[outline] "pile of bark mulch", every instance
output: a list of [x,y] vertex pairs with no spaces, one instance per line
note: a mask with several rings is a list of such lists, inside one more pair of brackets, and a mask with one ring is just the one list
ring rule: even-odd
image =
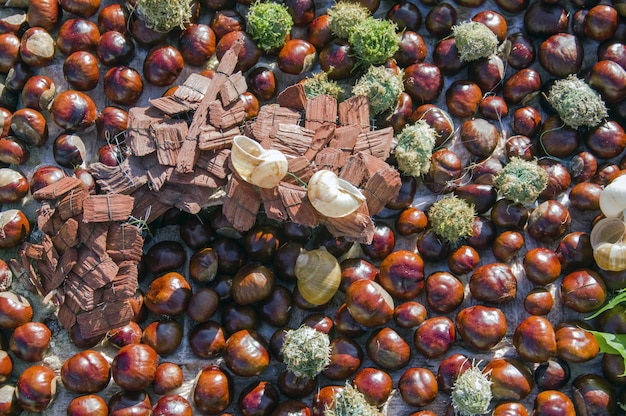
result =
[[143,240],[140,229],[129,221],[135,198],[129,195],[117,194],[92,195],[80,179],[72,177],[67,177],[37,191],[32,196],[42,204],[37,213],[37,225],[43,236],[40,243],[23,243],[18,252],[18,259],[11,259],[11,266],[29,286],[30,290],[43,296],[58,307],[58,321],[69,331],[77,324],[82,338],[92,338],[129,323],[133,316],[133,310],[129,300],[135,296],[138,276],[138,264],[142,255]]
[[[370,130],[368,99],[362,96],[354,96],[340,103],[330,96],[321,95],[308,100],[300,83],[290,87],[280,93],[277,104],[262,105],[255,120],[245,121],[245,109],[240,96],[248,88],[242,72],[235,72],[240,44],[236,43],[223,57],[211,79],[193,73],[172,95],[151,100],[151,106],[132,108],[129,113],[126,143],[132,154],[118,166],[111,167],[95,162],[90,169],[102,190],[110,194],[126,194],[135,198],[131,215],[150,223],[173,206],[190,213],[198,213],[202,208],[222,204],[223,213],[237,231],[248,231],[254,224],[261,206],[268,217],[280,221],[288,220],[308,226],[325,225],[334,236],[341,236],[351,241],[370,243],[373,237],[374,226],[371,216],[381,211],[398,193],[401,183],[399,172],[387,163],[393,141],[393,129]],[[289,173],[277,187],[270,189],[259,188],[244,181],[232,171],[229,159],[233,137],[244,134],[260,142],[263,147],[281,150],[289,160]],[[341,218],[328,218],[318,213],[307,199],[306,183],[313,173],[321,169],[329,169],[361,189],[367,200],[356,212]]]

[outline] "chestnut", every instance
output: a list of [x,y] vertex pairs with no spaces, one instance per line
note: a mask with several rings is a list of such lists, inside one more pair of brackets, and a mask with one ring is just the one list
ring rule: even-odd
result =
[[72,14],[82,17],[87,18],[92,16],[96,13],[100,6],[100,0],[60,0],[60,5],[62,9]]
[[524,308],[529,314],[534,315],[547,315],[551,310],[554,304],[554,300],[551,292],[544,288],[535,288],[529,292],[526,296],[524,300]]
[[141,75],[135,69],[124,66],[117,66],[108,70],[105,75],[103,83],[105,96],[113,102],[120,105],[130,106],[136,103],[143,90],[143,83]]
[[260,374],[268,367],[270,358],[263,338],[256,332],[244,329],[236,332],[227,339],[223,352],[224,361],[227,367],[235,374],[241,376],[255,376]]
[[[9,209],[0,212],[0,224],[3,224],[3,232],[0,236],[0,249],[6,249],[15,247],[24,241],[30,233],[30,224],[24,213],[18,209]],[[29,313],[30,317],[26,320],[32,319],[32,308]],[[22,318],[18,318],[19,321]]]
[[0,73],[6,74],[13,66],[17,62],[19,58],[20,38],[12,33],[5,33],[0,35]]
[[443,77],[440,70],[436,65],[426,62],[419,62],[405,68],[403,78],[405,90],[412,98],[414,102],[420,105],[434,101],[439,97],[443,87]]
[[106,337],[107,342],[117,348],[120,348],[126,345],[131,344],[137,344],[141,342],[142,330],[140,326],[136,322],[132,321],[127,324],[111,330],[107,332]]
[[590,86],[599,92],[606,103],[611,104],[621,102],[626,96],[626,70],[617,63],[610,60],[601,60],[594,64],[591,69],[588,76],[588,82]]
[[66,389],[76,393],[96,393],[105,389],[110,381],[111,375],[111,366],[102,353],[94,350],[85,350],[76,353],[65,360],[61,368],[61,380]]
[[387,400],[391,394],[393,383],[391,376],[386,371],[372,367],[367,367],[358,371],[353,378],[352,382],[357,389],[364,395],[367,402],[378,407],[383,405]]
[[171,85],[178,77],[182,71],[184,64],[183,57],[177,49],[171,46],[162,46],[160,47],[155,47],[148,52],[143,63],[143,73],[144,77],[150,84],[161,87]]
[[104,33],[102,35],[97,43],[96,54],[100,63],[106,66],[125,65],[129,64],[135,56],[135,45],[130,35],[116,31],[111,30]]
[[239,70],[245,72],[252,68],[258,61],[261,57],[262,53],[260,49],[246,32],[242,30],[237,30],[224,34],[218,42],[216,48],[216,57],[221,60],[223,56],[233,43],[239,41],[243,42],[244,45],[238,54],[238,61],[235,70]]
[[463,340],[473,348],[477,350],[488,350],[496,346],[502,339],[506,333],[507,327],[506,317],[500,309],[488,307],[481,305],[475,305],[463,309],[456,315],[455,322],[456,330]]
[[141,15],[137,15],[137,18],[131,19],[130,32],[134,40],[141,46],[148,47],[163,43],[167,38],[168,33],[155,30],[150,27],[145,18]]
[[231,389],[229,376],[218,367],[214,365],[210,365],[203,368],[197,378],[193,390],[193,401],[196,408],[202,412],[211,413],[219,413],[223,411],[228,407],[232,400],[231,393]]
[[428,219],[425,213],[420,209],[413,207],[408,207],[399,213],[395,223],[396,232],[403,236],[420,233],[426,229],[428,224]]
[[274,73],[270,68],[260,66],[250,71],[251,72],[247,75],[248,81],[248,87],[253,94],[261,100],[266,101],[274,97],[276,92],[276,79]]
[[513,344],[519,356],[523,359],[530,362],[542,362],[546,361],[556,354],[557,350],[556,336],[552,324],[545,318],[538,316],[529,316],[519,323],[514,332],[513,339]]
[[173,240],[162,240],[151,246],[143,257],[143,261],[148,271],[155,274],[171,271],[179,268],[186,262],[186,254],[183,245],[177,241]]
[[351,316],[359,323],[368,327],[372,327],[382,325],[389,321],[393,317],[394,303],[390,294],[380,285],[373,281],[365,279],[353,282],[348,288],[346,292],[346,304]]
[[248,264],[237,272],[233,278],[231,290],[231,294],[234,301],[240,305],[248,305],[262,301],[270,295],[274,287],[275,278],[273,272],[268,268],[262,265],[256,264]]
[[245,25],[246,23],[244,17],[235,9],[224,8],[226,9],[219,8],[212,16],[209,23],[209,26],[213,31],[218,40],[228,33],[234,31],[240,31],[245,30]]
[[470,368],[472,364],[467,357],[459,353],[453,353],[440,361],[437,373],[437,381],[440,390],[446,393],[450,393],[458,375]]
[[129,13],[126,7],[122,4],[115,3],[103,7],[98,14],[97,21],[98,29],[103,34],[108,31],[117,31],[123,33],[127,32],[128,25]]
[[16,137],[21,139],[29,145],[34,146],[41,146],[48,140],[48,128],[46,120],[42,114],[38,111],[30,108],[21,108],[13,113],[11,120],[11,129]]
[[539,2],[541,3],[533,3],[526,11],[524,15],[524,26],[528,34],[543,37],[549,36],[558,33],[567,32],[568,18],[567,12],[562,6],[557,3]]
[[443,73],[447,75],[455,75],[461,71],[466,65],[466,63],[460,59],[459,51],[456,45],[456,41],[454,37],[448,37],[450,38],[445,38],[438,43],[433,53],[433,62],[441,71]]
[[15,393],[18,403],[23,410],[30,412],[42,412],[50,406],[56,395],[56,374],[50,367],[43,365],[33,365],[25,369],[19,376],[17,380]]
[[199,357],[204,358],[213,358],[220,354],[224,348],[226,340],[224,330],[217,322],[211,321],[207,321],[192,328],[189,334],[189,345],[193,353]]
[[576,312],[585,313],[593,312],[603,304],[607,295],[606,287],[601,277],[595,272],[589,269],[576,270],[566,275],[561,282],[561,296],[563,304]]
[[407,301],[396,306],[393,313],[393,318],[396,325],[401,328],[410,328],[417,327],[425,321],[427,314],[426,308],[421,303],[413,301]]
[[19,171],[9,168],[0,168],[0,203],[5,204],[19,202],[26,196],[29,190],[28,180]]
[[291,317],[292,308],[293,302],[290,290],[282,286],[276,285],[268,297],[263,300],[259,306],[259,315],[264,321],[275,327],[279,327],[287,325]]
[[386,208],[394,210],[406,209],[410,206],[414,199],[417,188],[417,181],[415,177],[408,175],[401,175],[401,186],[399,191],[395,198],[390,201],[386,204]]
[[107,404],[100,396],[93,394],[88,394],[90,395],[77,396],[70,401],[67,406],[67,416],[80,416],[84,415],[97,416],[107,416],[109,412]]
[[159,399],[152,409],[152,416],[193,416],[193,410],[187,399],[178,394],[172,394],[160,397]]
[[178,40],[179,48],[185,63],[196,66],[202,66],[214,54],[216,46],[216,35],[211,27],[205,24],[191,24],[182,31]]
[[570,375],[570,368],[566,361],[556,357],[538,365],[534,372],[534,378],[538,388],[541,390],[556,389],[560,389],[569,381]]
[[425,286],[428,305],[436,312],[444,314],[451,312],[460,305],[464,298],[464,286],[462,282],[449,272],[435,272],[428,276]]
[[538,393],[535,399],[533,415],[536,416],[551,416],[556,414],[564,416],[574,416],[577,414],[573,403],[570,398],[563,393],[557,390],[545,390]]
[[454,322],[450,319],[444,316],[437,316],[426,320],[415,331],[413,340],[416,350],[427,358],[431,359],[441,357],[451,348],[455,341],[456,333]]
[[97,116],[97,110],[94,102],[89,96],[79,91],[70,90],[66,90],[57,95],[50,108],[50,113],[52,118],[59,127],[69,131],[82,131],[93,125]]
[[408,404],[414,406],[426,406],[437,398],[438,391],[438,387],[435,375],[428,369],[420,367],[411,367],[402,374],[398,382],[398,387],[403,401]]
[[418,33],[408,30],[403,32],[400,39],[399,50],[394,54],[394,58],[399,65],[403,67],[407,67],[418,62],[425,61],[427,51],[427,47],[422,37]]
[[98,138],[103,139],[108,141],[117,138],[118,135],[126,130],[128,121],[128,112],[118,107],[112,106],[108,106],[101,110],[96,119],[96,126]]
[[[464,122],[461,127],[460,134],[463,145],[471,154],[481,159],[487,158],[492,154],[496,147],[499,139],[499,134],[497,129],[493,124],[486,120],[481,118],[474,118]],[[458,96],[455,101],[460,99]]]
[[521,102],[530,95],[539,91],[542,85],[540,74],[535,70],[531,68],[522,68],[505,81],[503,88],[503,98],[510,104],[517,104]]
[[380,260],[385,258],[390,254],[391,254],[395,245],[395,235],[393,230],[388,225],[381,222],[376,222],[372,240],[369,244],[361,244],[361,247],[364,253],[372,260]]
[[197,322],[207,322],[215,313],[217,311],[219,298],[216,292],[210,288],[204,287],[193,292],[188,304],[186,312],[190,318]]
[[522,361],[516,358],[496,358],[487,363],[482,372],[490,374],[491,388],[494,400],[502,401],[507,400],[513,400],[520,401],[527,397],[530,393],[534,386],[533,376],[527,365]]
[[489,120],[500,120],[508,115],[508,106],[502,97],[497,96],[487,96],[483,98],[479,104],[479,111],[483,117]]
[[84,144],[80,136],[68,133],[59,135],[55,140],[53,144],[53,156],[56,163],[63,167],[73,169],[82,165],[86,162],[87,152]]
[[465,80],[457,80],[452,83],[446,91],[446,103],[448,107],[448,111],[453,115],[462,118],[472,117],[477,110],[483,94],[479,86],[475,83]]
[[9,340],[9,349],[17,357],[25,361],[30,362],[41,361],[49,348],[52,335],[51,331],[45,324],[38,322],[27,322],[14,329]]
[[20,57],[23,62],[31,67],[38,68],[47,66],[52,62],[55,52],[55,41],[47,30],[41,27],[32,27],[27,29],[22,36],[20,46]]
[[558,325],[556,329],[557,355],[560,358],[570,363],[580,363],[588,361],[596,357],[599,352],[599,344],[595,337],[585,329],[586,324],[576,321],[567,321]]
[[154,279],[151,283],[146,293],[144,302],[147,308],[152,312],[163,315],[174,316],[184,313],[191,296],[191,288],[188,282],[180,273],[174,272],[169,272]]
[[161,356],[165,356],[171,354],[177,349],[181,342],[183,334],[183,328],[176,320],[167,320],[156,321],[151,323],[144,328],[142,339],[142,343],[150,346]]
[[109,416],[142,415],[151,415],[151,404],[149,395],[144,390],[136,391],[128,391],[122,390],[113,394],[108,401],[109,412]]
[[60,52],[66,56],[78,51],[94,51],[99,40],[100,36],[100,32],[96,24],[86,19],[79,18],[65,20],[59,29],[56,40],[56,44]]
[[156,373],[158,356],[155,350],[150,346],[143,344],[130,344],[124,346],[118,350],[111,364],[112,376],[114,380],[122,389],[134,392],[138,392],[148,387],[154,380]]
[[52,79],[44,75],[34,75],[28,79],[24,85],[21,93],[22,101],[25,107],[28,107],[38,111],[47,110],[49,107],[56,94],[56,85]]
[[179,365],[169,362],[163,362],[157,366],[155,377],[152,386],[155,393],[160,395],[164,395],[182,386],[183,380],[183,371]]
[[368,357],[380,368],[391,371],[400,369],[406,366],[409,362],[411,354],[411,349],[409,345],[400,334],[390,327],[383,327],[374,332],[368,339],[366,343],[366,349]]
[[509,302],[514,299],[517,291],[517,280],[510,267],[504,263],[491,263],[477,267],[472,274],[469,281],[469,287],[473,298],[480,301],[498,304],[503,304]]
[[559,33],[551,36],[540,44],[538,55],[539,61],[544,69],[552,75],[559,78],[563,78],[570,74],[575,74],[581,69],[584,56],[583,46],[581,41],[574,35],[566,33]]
[[0,382],[5,383],[11,376],[13,369],[13,362],[10,355],[4,350],[0,350]]
[[457,23],[457,11],[453,6],[444,2],[443,3],[439,3],[432,6],[425,18],[424,24],[426,29],[430,34],[439,38],[444,38],[452,33],[452,27]]
[[42,27],[48,30],[52,30],[57,24],[60,17],[61,10],[57,1],[53,0],[34,0],[26,3],[28,7],[26,15],[26,21],[30,27]]
[[298,75],[303,73],[309,71],[315,61],[317,54],[315,46],[303,39],[289,39],[278,53],[278,65],[281,71],[288,74]]
[[607,159],[613,158],[621,154],[626,148],[626,133],[619,123],[613,120],[608,120],[595,127],[591,128],[585,136],[585,143],[593,155],[598,158]]

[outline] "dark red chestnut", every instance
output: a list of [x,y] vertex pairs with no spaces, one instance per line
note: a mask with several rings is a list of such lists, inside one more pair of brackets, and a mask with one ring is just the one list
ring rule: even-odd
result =
[[415,347],[419,353],[430,359],[442,357],[454,344],[456,336],[456,332],[454,322],[450,319],[444,316],[438,316],[425,320],[417,329],[414,334],[413,342]]
[[549,37],[549,38],[542,42],[539,48],[538,55],[539,61],[544,69],[552,75],[559,78],[565,77],[571,74],[575,74],[581,69],[584,56],[584,52],[582,43],[577,36],[566,33],[559,33]]
[[492,393],[494,399],[499,401],[510,400],[520,401],[527,397],[533,389],[534,385],[533,375],[527,365],[517,358],[497,358],[490,361],[483,370],[483,372],[490,375]]
[[380,369],[371,367],[367,367],[360,370],[356,373],[352,381],[355,387],[364,395],[367,402],[375,406],[380,406],[386,402],[390,395],[392,390],[393,384],[391,376],[386,372]]
[[148,387],[154,380],[156,373],[158,356],[155,350],[150,346],[143,344],[130,344],[121,348],[116,354],[111,364],[112,376],[114,380],[122,389],[135,392],[140,391]]
[[456,330],[463,340],[473,348],[477,350],[488,350],[496,346],[502,339],[506,333],[507,329],[507,324],[505,315],[500,309],[488,307],[481,305],[475,305],[463,309],[456,315],[455,322]]
[[17,62],[19,58],[20,38],[12,33],[5,33],[0,35],[0,73],[6,74],[11,68]]
[[9,340],[9,348],[14,355],[22,360],[29,362],[41,361],[48,350],[52,334],[50,330],[45,324],[38,322],[27,322],[14,329]]
[[259,302],[263,300],[269,296],[273,290],[275,279],[273,272],[268,268],[262,265],[250,263],[246,265],[237,272],[233,278],[231,290],[231,295],[234,301],[240,305],[247,305]]
[[47,30],[41,27],[31,27],[22,35],[20,47],[20,55],[22,62],[32,67],[38,68],[47,66],[52,62],[55,52],[55,42],[54,40]]
[[140,326],[136,322],[132,321],[127,324],[123,326],[111,330],[107,332],[106,337],[107,341],[116,348],[120,348],[126,345],[131,344],[136,344],[141,342],[142,330]]
[[67,405],[67,416],[74,416],[89,415],[94,416],[107,416],[109,412],[107,404],[100,396],[93,394],[74,397]]
[[174,272],[169,272],[153,280],[148,289],[145,296],[145,305],[151,311],[158,314],[172,316],[178,315],[185,312],[188,303],[191,296],[191,288],[188,282],[180,273]]
[[11,118],[11,129],[15,136],[32,146],[41,146],[48,140],[48,126],[45,118],[39,111],[29,108],[21,108],[14,112]]
[[247,75],[248,81],[248,87],[253,94],[261,100],[266,101],[274,97],[276,93],[276,79],[274,73],[270,68],[259,66],[254,69]]
[[191,24],[182,31],[179,38],[178,43],[180,51],[185,63],[190,65],[201,66],[214,54],[216,46],[216,35],[211,27],[205,24]]
[[102,33],[109,31],[116,31],[124,33],[128,30],[128,25],[129,13],[126,7],[122,4],[114,3],[102,8],[98,14],[97,20],[97,24],[100,31]]
[[163,240],[151,246],[143,257],[143,261],[148,271],[155,274],[173,270],[180,268],[186,262],[186,254],[182,244],[174,240]]
[[509,104],[517,104],[530,95],[540,90],[542,85],[540,74],[535,70],[531,68],[522,68],[513,75],[507,80],[505,82],[503,88],[503,96]]
[[56,374],[50,367],[43,365],[33,365],[25,369],[19,376],[17,380],[15,393],[19,404],[23,410],[30,412],[42,412],[50,406],[56,395]]
[[193,353],[202,358],[213,358],[220,354],[224,348],[226,341],[226,337],[223,328],[216,322],[212,321],[208,321],[194,327],[189,334],[189,345]]
[[27,194],[29,190],[28,182],[24,175],[18,171],[10,168],[0,168],[0,203],[6,204],[9,203],[15,203],[21,201]]
[[529,292],[526,296],[524,300],[524,308],[529,314],[534,315],[547,315],[551,311],[554,304],[554,299],[550,291],[544,288],[535,288]]
[[65,388],[76,393],[96,393],[105,389],[109,383],[111,376],[111,366],[102,353],[94,350],[86,350],[78,352],[66,359],[61,368],[61,379]]
[[428,369],[420,367],[411,367],[402,374],[398,382],[398,388],[404,402],[413,406],[425,406],[432,402],[436,399],[438,392],[438,387],[435,375]]
[[418,302],[412,301],[408,301],[400,304],[395,307],[393,315],[394,321],[399,328],[413,328],[418,326],[425,321],[427,314],[426,308]]
[[93,125],[97,116],[97,110],[94,102],[89,96],[79,91],[69,90],[62,92],[56,96],[50,108],[50,113],[52,118],[59,127],[69,131],[82,131]]
[[[21,210],[15,209],[10,209],[0,212],[0,223],[3,224],[3,232],[0,236],[0,249],[6,249],[14,247],[23,242],[30,233],[30,224],[26,216]],[[32,316],[32,308],[30,314],[29,321]]]
[[220,60],[233,43],[237,41],[242,41],[244,45],[241,49],[238,55],[238,62],[235,70],[239,70],[245,72],[253,67],[257,63],[261,56],[261,51],[249,35],[244,30],[238,30],[227,33],[221,37],[216,46],[216,56]]
[[444,38],[452,33],[452,27],[457,23],[457,11],[453,6],[445,2],[436,4],[432,7],[430,9],[425,19],[425,28],[430,34],[439,38]]
[[288,74],[298,75],[309,70],[315,61],[317,53],[314,45],[303,39],[292,39],[287,41],[278,54],[278,65],[280,70]]
[[59,29],[56,41],[57,46],[62,53],[67,56],[76,51],[94,51],[99,40],[100,34],[98,27],[92,22],[86,19],[79,18],[65,20]]
[[104,79],[104,92],[107,98],[116,104],[128,106],[133,105],[137,101],[143,90],[143,82],[140,74],[133,68],[122,66],[118,66],[110,69],[106,72]]
[[538,316],[530,316],[520,322],[514,332],[513,339],[513,344],[517,352],[522,359],[531,362],[542,362],[546,361],[556,354],[557,350],[556,337],[554,329],[551,323],[545,318]]
[[184,66],[183,56],[177,49],[171,46],[162,46],[151,49],[146,56],[143,65],[143,73],[144,77],[150,84],[161,87],[171,85],[177,78],[180,74]]
[[448,107],[448,110],[452,115],[463,118],[471,117],[477,110],[483,94],[480,88],[477,84],[470,81],[462,80],[457,80],[451,84],[449,88],[446,91],[446,103]]
[[129,414],[134,415],[149,415],[151,411],[151,404],[149,395],[147,394],[145,390],[135,391],[130,391],[122,390],[113,394],[108,401],[109,412],[109,416],[124,416]]
[[202,412],[213,413],[219,413],[226,409],[232,400],[230,382],[228,375],[214,365],[209,365],[201,370],[199,375],[195,383],[193,391],[193,401],[196,408]]
[[174,363],[168,362],[163,362],[157,366],[154,380],[152,384],[153,391],[157,394],[164,395],[182,386],[183,382],[183,372],[180,366]]
[[128,112],[118,107],[113,106],[109,106],[102,109],[95,120],[98,138],[103,139],[108,141],[117,139],[119,134],[123,132],[127,129],[128,119]]
[[155,321],[146,326],[143,332],[142,343],[150,346],[161,356],[165,356],[175,352],[181,342],[183,333],[183,329],[179,323],[175,320],[167,319],[168,320]]
[[517,291],[517,280],[510,267],[504,263],[491,263],[480,266],[474,270],[469,282],[469,287],[473,298],[481,301],[498,304],[503,304],[509,302],[514,299]]
[[87,152],[84,144],[79,135],[67,133],[69,134],[60,134],[55,140],[53,144],[53,156],[56,163],[63,167],[73,169],[82,165],[86,162]]
[[409,345],[400,334],[390,327],[383,327],[374,332],[368,339],[366,343],[366,350],[369,357],[377,366],[385,370],[397,370],[406,366],[410,360],[411,354],[411,349]]
[[125,33],[113,30],[103,33],[97,44],[96,54],[100,63],[106,66],[125,65],[129,64],[135,56],[135,46],[131,36]]
[[433,64],[425,62],[419,62],[409,66],[405,69],[403,78],[404,82],[405,90],[412,98],[415,103],[419,105],[436,100],[441,92],[443,87],[443,78],[440,69]]
[[246,330],[241,330],[233,334],[227,339],[223,353],[225,363],[230,370],[237,375],[242,376],[255,376],[260,374],[266,369],[269,364],[270,357],[264,342],[260,335],[252,331]]

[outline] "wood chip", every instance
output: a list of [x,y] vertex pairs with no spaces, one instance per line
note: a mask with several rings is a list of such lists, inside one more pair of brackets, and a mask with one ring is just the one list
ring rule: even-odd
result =
[[306,151],[303,155],[310,161],[313,161],[318,152],[327,146],[327,145],[333,137],[336,126],[333,124],[326,124],[316,130],[312,139],[311,146]]
[[85,338],[90,338],[105,334],[111,330],[128,324],[134,315],[132,307],[128,301],[121,301],[112,303],[107,302],[99,305],[90,312],[86,312],[79,314],[76,318],[81,334]]
[[348,155],[352,154],[359,135],[361,133],[361,129],[357,126],[343,126],[341,127],[337,127],[334,131],[334,136],[327,146],[331,147],[338,148]]
[[144,158],[129,157],[116,166],[108,166],[98,162],[93,163],[89,166],[89,170],[96,180],[102,191],[108,193],[121,193],[130,194],[136,189],[145,184],[148,180],[146,173],[141,161]]
[[[62,224],[62,220],[57,216],[55,208],[53,208],[49,201],[43,201],[40,207],[36,210],[37,216],[37,227],[43,231],[48,234],[56,234],[59,228]],[[55,221],[61,224],[55,224]]]
[[227,179],[217,177],[204,169],[197,167],[192,173],[182,174],[174,170],[171,174],[168,179],[169,184],[191,187],[216,188],[226,185]]
[[316,156],[314,162],[318,170],[330,170],[337,174],[341,168],[345,163],[348,157],[349,156],[338,148],[326,147],[319,152]]
[[338,104],[338,123],[342,126],[357,126],[363,134],[370,131],[370,115],[369,102],[366,96],[354,95]]
[[179,85],[172,95],[149,100],[150,104],[164,113],[168,115],[174,115],[195,110],[202,99],[212,79],[193,72],[183,84]]
[[64,223],[57,234],[52,238],[52,242],[55,248],[58,252],[62,254],[67,250],[71,248],[76,246],[80,241],[78,237],[78,222],[73,218],[69,218]]
[[169,119],[156,123],[151,126],[151,134],[154,140],[157,149],[156,153],[160,164],[168,166],[175,166],[179,151],[183,141],[187,134],[188,128],[187,122],[184,120]]
[[64,221],[72,217],[82,214],[83,210],[83,203],[85,198],[90,194],[86,187],[82,186],[71,190],[61,199],[57,207],[57,211],[60,218]]
[[133,197],[135,198],[135,203],[130,217],[144,221],[149,224],[158,218],[173,206],[161,200],[158,193],[150,191],[147,186],[143,186],[133,193]]
[[95,253],[97,257],[102,257],[106,256],[106,245],[108,229],[108,224],[102,223],[87,223],[81,220],[78,220],[79,227],[78,230],[79,238],[83,246],[85,246]]
[[244,181],[232,176],[228,184],[226,191],[226,198],[222,210],[226,218],[237,231],[247,231],[255,224],[258,211],[260,207],[260,198],[254,186]]
[[252,128],[252,134],[255,139],[260,142],[273,139],[276,132],[281,124],[298,124],[301,117],[300,112],[274,104],[268,104],[261,107]]
[[221,102],[216,100],[211,102],[209,105],[209,123],[218,129],[230,129],[234,127],[238,127],[243,121],[245,119],[246,113],[244,104],[242,100],[238,99],[226,107],[223,107]]
[[174,169],[172,166],[165,166],[159,163],[156,153],[152,153],[152,154],[142,157],[141,161],[144,167],[148,181],[147,182],[150,188],[154,191],[159,191],[161,188],[167,181]]
[[142,255],[143,240],[141,233],[136,225],[125,223],[114,223],[109,226],[107,234],[106,249],[107,254],[117,263],[124,261],[129,261],[140,262]]
[[91,287],[75,274],[72,271],[64,282],[62,287],[66,297],[76,304],[80,305],[80,309],[86,311],[92,310],[96,305],[94,295],[95,289]]
[[289,219],[288,213],[284,206],[278,190],[278,186],[273,188],[259,188],[261,198],[264,208],[264,210],[269,219],[273,219],[279,221],[285,221]]
[[66,176],[53,183],[42,188],[34,192],[32,196],[37,200],[50,199],[55,199],[59,198],[63,196],[70,191],[78,187],[83,186],[83,182],[79,179],[75,177]]
[[327,95],[319,95],[311,99],[307,100],[305,111],[305,127],[314,131],[326,124],[335,124],[337,120],[337,101],[334,97]]
[[183,187],[171,184],[166,184],[159,192],[158,197],[161,201],[189,213],[193,214],[197,214],[201,209],[209,204],[209,200],[218,190],[213,188],[203,187],[196,187],[193,192],[188,192],[188,190]]
[[77,263],[71,271],[85,284],[94,289],[99,288],[111,282],[118,273],[119,266],[114,262],[112,258],[107,255],[99,257],[92,251],[82,245],[78,250],[78,256]]
[[234,126],[227,129],[220,129],[211,125],[207,125],[201,127],[201,128],[198,140],[198,149],[207,151],[211,150],[230,149],[232,145],[233,138],[237,135],[241,134],[239,126]]
[[302,186],[281,182],[278,188],[284,206],[291,220],[292,221],[302,225],[313,227],[318,224],[318,218],[317,213],[308,199],[307,192]]
[[294,110],[301,111],[305,110],[306,102],[306,94],[304,88],[301,83],[296,83],[286,88],[281,92],[279,94],[277,98],[277,102],[280,106],[289,108]]
[[102,195],[91,195],[86,198],[83,204],[83,221],[88,223],[93,222],[127,221],[133,209],[134,198],[132,196],[120,194],[104,194]]
[[52,270],[44,275],[43,271],[46,266],[38,263],[38,269],[42,277],[41,282],[46,294],[60,287],[63,283],[72,269],[76,264],[78,260],[78,254],[77,249],[72,248],[65,251],[61,257],[58,265],[55,270]]
[[[194,109],[186,102],[179,99],[172,95],[167,95],[169,96],[164,96],[153,99],[149,99],[149,103],[155,108],[167,115],[172,116],[179,114],[188,112]],[[181,85],[176,88],[180,89]]]
[[288,170],[289,174],[284,177],[283,181],[294,185],[301,186],[307,183],[311,176],[313,175],[314,171],[313,167],[311,163],[307,158],[301,156],[289,159],[288,160]]
[[150,135],[150,128],[152,124],[157,123],[163,120],[162,114],[155,107],[132,107],[128,113],[128,120],[126,134],[126,143],[134,155],[140,157],[156,151],[156,146]]
[[372,242],[375,230],[375,227],[368,210],[366,204],[362,204],[356,211],[344,217],[338,218],[323,217],[319,221],[324,224],[330,233],[335,237],[343,237],[347,240],[364,244],[369,244]]
[[95,295],[97,300],[100,302],[112,302],[120,300],[129,299],[133,297],[137,289],[137,280],[138,276],[137,269],[137,264],[134,262],[123,262],[120,266],[120,270],[114,280],[110,283],[97,290]]
[[200,153],[196,166],[200,167],[218,178],[225,179],[231,172],[228,163],[230,153],[230,149],[222,149],[218,150],[204,151]]
[[355,153],[362,152],[368,153],[380,159],[385,160],[389,158],[393,137],[393,127],[388,127],[383,129],[360,134],[354,149]]
[[279,150],[285,155],[300,156],[304,154],[312,145],[315,132],[298,125],[290,124],[280,124],[274,136],[270,141],[269,148]]
[[[396,197],[401,187],[401,180],[399,172],[394,168],[383,162],[377,159],[382,164],[379,169],[369,171],[367,182],[362,187],[362,192],[365,196],[368,209],[371,215],[375,215],[384,209],[385,205]],[[365,154],[364,161],[366,166],[375,165],[370,160],[374,158]]]
[[358,155],[351,155],[346,161],[340,172],[339,177],[349,182],[359,189],[365,177],[366,166],[364,160]]
[[69,307],[65,302],[60,307],[57,313],[57,317],[59,322],[65,329],[69,331],[73,327],[76,322],[76,315]]
[[228,77],[227,79],[221,87],[219,93],[222,104],[225,108],[237,100],[239,100],[242,94],[247,91],[247,85],[246,80],[244,76],[241,71],[237,71]]

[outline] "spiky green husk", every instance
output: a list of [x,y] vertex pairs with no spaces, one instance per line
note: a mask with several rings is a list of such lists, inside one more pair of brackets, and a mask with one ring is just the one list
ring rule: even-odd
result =
[[430,166],[430,161],[438,134],[432,127],[422,120],[418,120],[415,124],[405,126],[398,136],[398,143],[394,151],[396,158],[399,170],[408,175],[418,177],[427,173]]
[[281,351],[283,355],[283,361],[286,365],[288,370],[292,372],[299,377],[313,378],[320,374],[323,370],[330,362],[330,341],[328,335],[309,326],[303,325],[297,329],[286,331],[283,344]]
[[329,26],[332,32],[339,38],[348,39],[351,30],[359,23],[369,17],[371,13],[368,9],[357,2],[339,1],[333,6],[327,9],[327,13],[329,17]]
[[452,195],[453,196],[446,196],[434,203],[428,211],[428,216],[433,232],[439,237],[447,242],[454,243],[463,238],[472,235],[473,222],[475,214],[474,205],[469,203],[465,200]]
[[343,93],[343,90],[336,81],[328,79],[328,74],[325,72],[320,72],[304,79],[303,84],[307,100],[319,95],[328,95],[332,96],[336,99],[338,99],[339,95]]
[[485,414],[489,410],[489,406],[492,398],[491,383],[488,375],[483,373],[478,366],[473,365],[458,376],[452,388],[451,396],[452,404],[456,412],[461,416],[473,416]]
[[485,25],[479,22],[470,21],[452,27],[452,34],[455,40],[461,61],[468,62],[487,57],[496,52],[498,45],[498,40],[495,34]]
[[344,388],[335,400],[331,407],[325,409],[324,416],[381,416],[381,414],[377,408],[367,402],[364,395],[350,384],[346,382]]
[[349,41],[360,64],[365,67],[371,65],[380,65],[393,56],[399,48],[400,36],[396,33],[397,27],[395,23],[388,20],[383,20],[372,17],[370,17],[357,24],[349,35]]
[[138,0],[135,7],[137,11],[145,18],[147,27],[159,32],[168,32],[177,27],[184,28],[184,25],[190,22],[192,13],[190,0]]
[[494,185],[502,194],[505,198],[517,203],[528,204],[534,202],[542,191],[547,187],[548,175],[546,171],[537,164],[536,160],[528,161],[514,156],[497,174],[494,179]]
[[566,78],[555,81],[546,98],[549,103],[558,113],[564,124],[572,128],[577,129],[582,126],[593,127],[601,123],[608,115],[606,106],[599,93],[592,89],[587,83],[573,75],[570,75]]
[[399,71],[397,75],[383,66],[371,66],[365,74],[357,81],[352,90],[352,94],[365,96],[369,98],[370,112],[373,115],[378,115],[395,107],[398,99],[404,88],[403,81],[403,72]]
[[284,5],[268,1],[262,2],[258,0],[250,6],[247,16],[247,31],[258,47],[266,52],[279,49],[286,43],[286,39],[294,24],[293,19],[289,13],[288,8]]

